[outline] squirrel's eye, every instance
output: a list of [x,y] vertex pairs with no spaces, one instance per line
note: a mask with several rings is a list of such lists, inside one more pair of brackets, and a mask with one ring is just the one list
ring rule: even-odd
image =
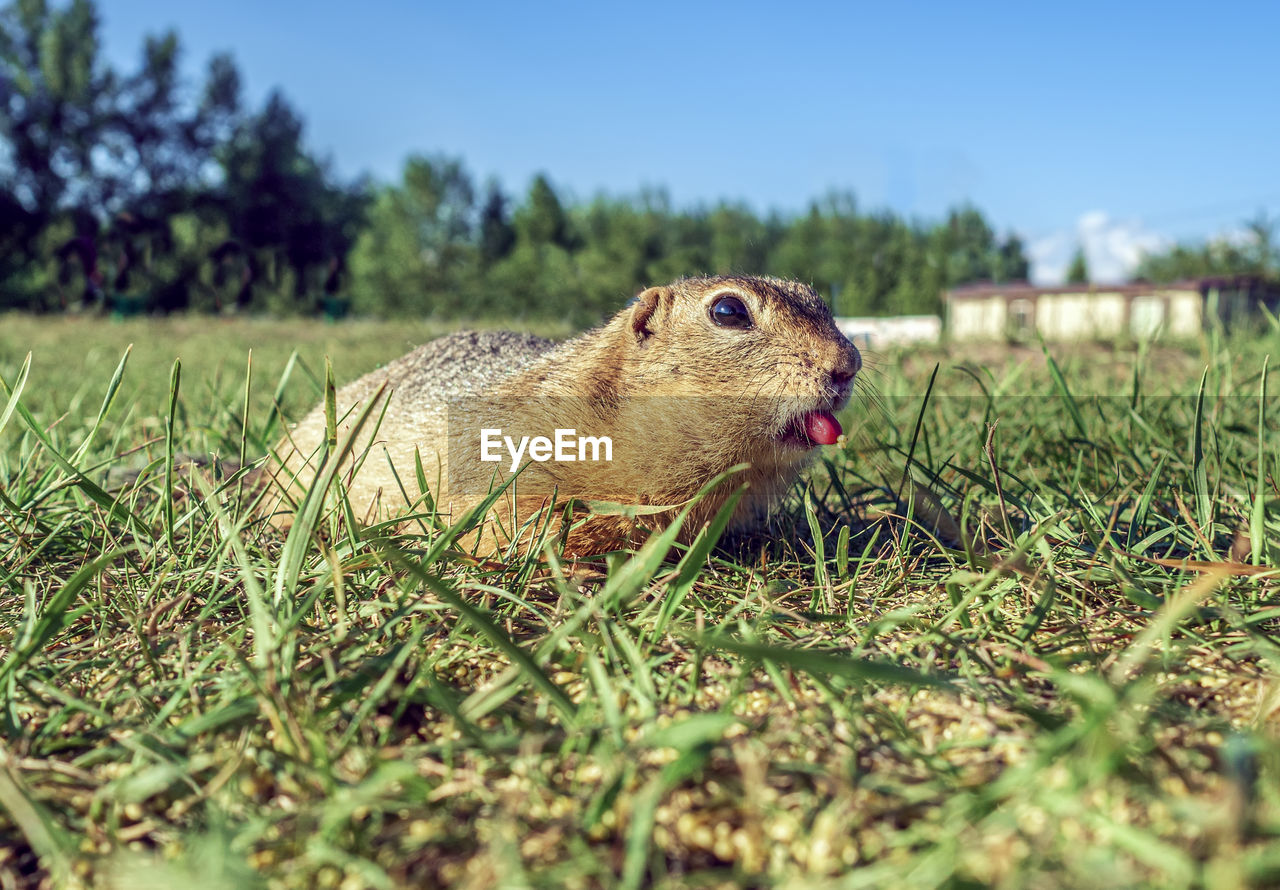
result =
[[710,317],[717,326],[735,328],[748,328],[752,326],[752,320],[749,312],[742,300],[735,296],[724,295],[717,298],[710,307]]

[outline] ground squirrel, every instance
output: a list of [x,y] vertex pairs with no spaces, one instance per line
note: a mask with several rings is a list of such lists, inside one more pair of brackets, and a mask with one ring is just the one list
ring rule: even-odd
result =
[[[733,513],[730,529],[748,528],[769,514],[819,444],[834,444],[843,432],[833,413],[846,403],[862,360],[856,347],[836,328],[828,304],[804,284],[772,278],[710,277],[685,279],[645,290],[604,325],[560,344],[512,332],[460,333],[436,339],[337,391],[338,437],[349,429],[357,410],[384,389],[354,449],[364,461],[344,464],[342,477],[356,515],[369,522],[422,508],[416,466],[420,459],[436,510],[454,519],[517,467],[524,465],[503,508],[518,525],[555,493],[558,499],[679,507],[719,473],[744,462],[750,468],[699,503],[680,531],[687,541],[743,481],[749,486]],[[268,470],[287,499],[295,502],[315,476],[327,434],[322,404],[292,429]],[[566,534],[566,552],[576,557],[633,544],[636,532],[661,523],[675,512],[651,510],[639,515],[593,515]],[[292,518],[287,504],[276,511],[277,523],[287,525]],[[607,459],[598,450],[606,438],[613,448]]]

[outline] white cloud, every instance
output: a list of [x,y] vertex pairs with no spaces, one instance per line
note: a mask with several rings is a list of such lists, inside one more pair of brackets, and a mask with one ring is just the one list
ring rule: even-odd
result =
[[1100,283],[1113,283],[1125,281],[1132,275],[1144,252],[1159,250],[1169,246],[1169,239],[1158,233],[1147,230],[1139,220],[1113,220],[1104,210],[1092,210],[1079,216],[1074,231],[1064,230],[1030,241],[1027,250],[1031,263],[1031,278],[1036,284],[1049,285],[1062,283],[1077,246],[1083,246],[1091,280]]

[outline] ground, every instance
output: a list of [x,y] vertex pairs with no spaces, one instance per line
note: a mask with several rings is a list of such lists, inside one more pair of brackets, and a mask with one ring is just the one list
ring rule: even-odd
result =
[[443,330],[429,325],[190,318],[161,321],[0,317],[0,887],[457,887],[1268,886],[1280,882],[1276,661],[1280,546],[1280,439],[1263,363],[1280,343],[1277,334],[1146,348],[954,346],[871,355],[847,422],[848,449],[828,449],[767,540],[700,541],[687,549],[658,534],[636,553],[576,565],[535,558],[481,563],[450,547],[453,531],[426,518],[410,531],[354,527],[334,508],[285,537],[255,521],[240,477],[169,472],[179,454],[259,458],[282,427],[319,399],[328,354],[339,384]]

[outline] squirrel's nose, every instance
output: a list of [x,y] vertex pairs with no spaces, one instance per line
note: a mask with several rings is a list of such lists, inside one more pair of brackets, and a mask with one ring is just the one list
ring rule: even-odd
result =
[[860,369],[862,364],[861,356],[857,348],[850,342],[846,340],[839,349],[835,360],[829,372],[832,383],[841,387],[850,382]]

